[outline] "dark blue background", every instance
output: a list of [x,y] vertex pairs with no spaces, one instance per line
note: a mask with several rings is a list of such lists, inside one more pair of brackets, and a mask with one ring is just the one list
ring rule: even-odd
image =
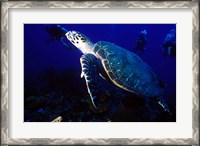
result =
[[[171,107],[175,109],[176,101],[176,57],[164,57],[163,53],[160,46],[162,45],[167,33],[169,33],[171,29],[176,29],[176,24],[62,24],[62,26],[69,30],[75,30],[80,32],[84,34],[90,38],[94,42],[100,41],[100,40],[112,42],[128,50],[132,51],[136,43],[136,39],[142,30],[146,29],[148,42],[145,48],[146,48],[145,52],[141,56],[142,59],[153,68],[154,71],[159,75],[161,79],[167,86],[166,90],[167,94],[167,101]],[[35,94],[39,94],[34,89],[30,89],[31,85],[38,84],[44,84],[45,88],[45,80],[40,80],[40,76],[49,70],[50,71],[54,71],[59,74],[64,71],[73,72],[72,77],[66,75],[66,78],[73,78],[79,80],[81,72],[81,68],[79,60],[82,53],[77,49],[68,49],[60,42],[52,39],[45,29],[45,25],[41,24],[24,24],[24,70],[25,92],[25,97]],[[84,84],[82,88],[82,86],[78,84],[80,82],[69,82],[69,86],[74,86],[79,90],[86,90]],[[80,84],[84,83],[81,78]],[[47,80],[51,80],[51,77],[47,79]]]

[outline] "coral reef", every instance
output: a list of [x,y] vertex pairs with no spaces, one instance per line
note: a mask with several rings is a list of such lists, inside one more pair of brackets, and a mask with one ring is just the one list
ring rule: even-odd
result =
[[[25,98],[24,122],[49,122],[53,121],[68,122],[121,122],[134,122],[163,121],[174,121],[175,115],[171,117],[164,112],[160,112],[163,110],[157,104],[151,101],[150,106],[147,106],[144,100],[140,97],[136,95],[128,93],[103,80],[101,81],[103,85],[102,94],[101,98],[107,102],[107,106],[99,111],[95,110],[91,104],[90,98],[85,87],[81,83],[79,79],[74,78],[70,72],[71,77],[64,80],[69,73],[62,73],[63,77],[51,69],[51,73],[49,70],[40,77],[40,81],[46,82],[45,86],[40,86],[41,89],[36,91],[40,91],[45,89],[45,92],[35,92],[35,95],[31,96],[27,94]],[[72,86],[72,82],[79,83],[80,89],[76,86]],[[33,86],[32,84],[32,88],[38,88],[37,85]],[[29,93],[33,95],[33,92]]]

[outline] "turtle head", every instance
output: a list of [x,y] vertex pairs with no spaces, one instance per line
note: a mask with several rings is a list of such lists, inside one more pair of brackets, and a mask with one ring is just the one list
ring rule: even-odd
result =
[[67,38],[67,39],[75,46],[82,51],[83,54],[94,52],[92,51],[93,49],[93,44],[89,38],[83,34],[79,32],[75,31],[69,31],[65,34]]

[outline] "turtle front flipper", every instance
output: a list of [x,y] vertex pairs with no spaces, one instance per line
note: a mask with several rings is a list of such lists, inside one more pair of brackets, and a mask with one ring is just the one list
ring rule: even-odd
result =
[[84,54],[86,55],[82,55],[82,57],[80,59],[82,70],[81,77],[84,77],[86,82],[87,88],[91,98],[91,101],[94,107],[97,109],[99,108],[99,100],[97,87],[99,86],[99,80],[100,78],[98,70],[98,61],[96,57],[94,55],[90,54]]

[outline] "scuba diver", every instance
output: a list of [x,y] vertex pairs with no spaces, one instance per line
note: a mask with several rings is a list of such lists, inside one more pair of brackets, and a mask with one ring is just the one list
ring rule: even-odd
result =
[[166,56],[175,57],[176,55],[176,33],[175,29],[170,30],[170,33],[167,34],[164,41],[162,47],[161,45],[162,52],[163,50],[164,56]]
[[136,40],[136,45],[133,50],[133,52],[139,55],[141,55],[143,52],[144,54],[145,48],[146,50],[145,46],[147,43],[147,36],[146,38],[147,34],[147,32],[148,31],[145,30],[141,31],[137,39]]
[[62,25],[54,24],[47,24],[49,25],[45,25],[45,29],[52,38],[50,39],[54,41],[55,40],[59,41],[60,42],[68,49],[75,49],[74,45],[71,44],[71,42],[69,42],[65,35],[68,30],[61,26]]

